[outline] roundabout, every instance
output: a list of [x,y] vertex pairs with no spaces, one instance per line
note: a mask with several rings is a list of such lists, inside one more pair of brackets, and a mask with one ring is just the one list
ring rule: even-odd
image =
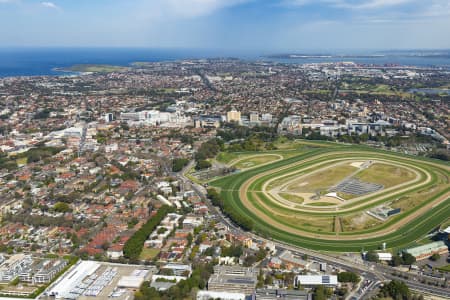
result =
[[400,248],[411,244],[434,229],[450,217],[450,165],[436,161],[395,154],[363,147],[345,147],[337,146],[324,149],[317,149],[210,182],[210,185],[219,191],[223,202],[233,211],[233,215],[252,223],[252,231],[265,237],[303,247],[318,250],[338,252],[357,252],[362,250],[377,249],[384,243],[390,248]]

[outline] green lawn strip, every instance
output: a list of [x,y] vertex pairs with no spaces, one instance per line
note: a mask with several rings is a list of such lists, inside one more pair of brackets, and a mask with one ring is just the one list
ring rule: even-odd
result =
[[306,204],[309,206],[314,206],[323,207],[336,205],[334,203],[324,202],[314,202]]
[[279,196],[288,201],[297,204],[302,204],[304,202],[304,198],[291,193],[280,193]]
[[[312,233],[328,234],[332,235],[336,234],[332,231],[314,230],[309,226],[306,227],[299,223],[297,224],[293,224],[287,220],[283,217],[279,218],[276,218],[277,222],[281,224],[283,224],[292,228],[301,230]],[[249,195],[249,201],[260,211],[267,215],[275,217],[273,213],[269,211],[262,206],[260,204],[256,199],[254,199],[253,195]],[[331,225],[332,217],[329,216],[325,216],[320,219],[329,219]],[[255,213],[255,218],[259,218]],[[262,195],[258,193],[258,196]]]
[[254,156],[250,156],[241,160],[235,161],[237,162],[231,165],[239,169],[253,168],[263,164],[266,164],[280,159],[278,155],[279,154],[262,154]]
[[450,273],[450,265],[449,265],[442,267],[439,268],[437,269],[443,272],[447,272]]
[[258,232],[265,236],[288,243],[303,247],[319,250],[337,252],[346,252],[344,251],[359,252],[362,248],[367,249],[377,249],[384,242],[388,243],[388,248],[403,247],[409,244],[419,236],[425,235],[439,224],[442,218],[447,218],[450,212],[450,203],[447,201],[435,207],[420,217],[405,225],[402,229],[390,234],[380,237],[359,240],[337,241],[324,240],[319,237],[314,239],[295,235],[279,229],[270,224],[263,222],[239,203],[234,203],[233,206],[239,210],[239,212],[252,218],[255,223],[255,232]]

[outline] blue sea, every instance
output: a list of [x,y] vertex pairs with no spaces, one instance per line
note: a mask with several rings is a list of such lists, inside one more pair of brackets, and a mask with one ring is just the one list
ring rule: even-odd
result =
[[418,57],[398,55],[391,55],[380,57],[324,58],[290,59],[266,58],[267,53],[260,53],[248,51],[230,51],[187,49],[163,49],[125,48],[1,48],[0,53],[0,77],[21,76],[64,75],[65,73],[54,69],[69,67],[76,64],[105,64],[126,66],[133,62],[145,62],[170,61],[174,60],[227,57],[233,57],[251,61],[262,60],[302,64],[306,63],[321,62],[353,61],[358,63],[382,65],[387,64],[396,64],[414,66],[440,66],[450,68],[450,57]]

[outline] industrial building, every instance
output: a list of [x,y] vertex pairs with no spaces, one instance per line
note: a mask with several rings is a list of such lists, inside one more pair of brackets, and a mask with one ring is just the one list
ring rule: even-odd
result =
[[212,274],[208,282],[208,291],[217,291],[237,293],[242,293],[246,295],[249,295],[253,293],[257,283],[257,277],[258,273],[256,269],[252,268],[248,268],[235,266],[214,266],[214,274]]
[[448,253],[448,246],[442,241],[438,241],[434,242],[419,246],[411,248],[405,249],[404,252],[408,253],[415,257],[417,261],[418,260],[421,260],[426,259],[430,257],[434,254],[444,254]]
[[54,297],[57,299],[85,299],[93,297],[100,299],[104,299],[113,298],[119,300],[123,300],[131,298],[133,294],[145,280],[149,280],[150,276],[155,272],[154,267],[133,265],[126,265],[96,262],[97,261],[80,261],[75,265],[52,285],[43,295]]

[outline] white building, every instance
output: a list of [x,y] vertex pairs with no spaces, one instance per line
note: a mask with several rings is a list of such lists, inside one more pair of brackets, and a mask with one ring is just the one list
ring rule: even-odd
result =
[[240,293],[220,292],[212,291],[199,291],[197,294],[197,300],[222,299],[220,300],[245,300],[247,295]]
[[300,286],[305,287],[313,287],[321,285],[327,287],[336,287],[338,284],[338,280],[336,275],[297,275],[294,280],[294,284],[296,288]]
[[17,254],[12,256],[7,260],[3,262],[0,266],[0,281],[9,282],[13,280],[18,277],[20,273],[29,267],[33,262],[31,255]]
[[377,253],[378,257],[379,260],[382,261],[391,261],[392,259],[392,254],[390,253]]

